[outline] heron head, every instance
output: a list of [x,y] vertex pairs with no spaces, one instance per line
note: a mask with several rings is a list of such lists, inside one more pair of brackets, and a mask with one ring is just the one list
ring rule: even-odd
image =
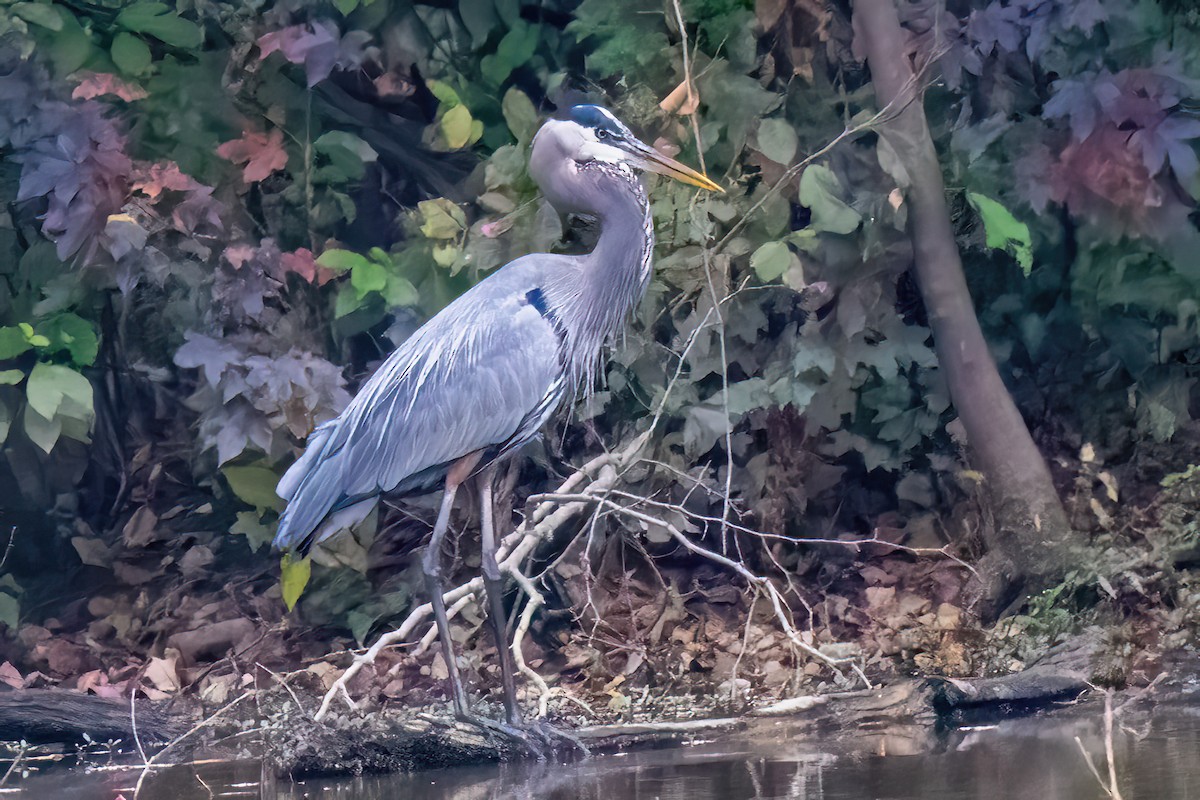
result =
[[557,187],[556,174],[561,166],[573,167],[577,174],[578,167],[594,162],[626,165],[636,170],[654,172],[682,182],[712,191],[723,192],[720,186],[707,177],[640,141],[628,128],[606,109],[595,105],[575,105],[561,118],[547,120],[534,139],[530,163],[531,174],[545,192],[550,193]]

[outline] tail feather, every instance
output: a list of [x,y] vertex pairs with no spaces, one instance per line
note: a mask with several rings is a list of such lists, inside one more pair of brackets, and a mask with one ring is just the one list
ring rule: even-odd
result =
[[336,425],[335,421],[317,428],[310,436],[304,453],[289,469],[280,480],[276,489],[277,494],[288,502],[279,520],[273,547],[278,549],[305,552],[320,540],[334,532],[325,528],[320,530],[322,521],[345,500],[341,467],[341,459],[338,453],[328,453],[327,445]]

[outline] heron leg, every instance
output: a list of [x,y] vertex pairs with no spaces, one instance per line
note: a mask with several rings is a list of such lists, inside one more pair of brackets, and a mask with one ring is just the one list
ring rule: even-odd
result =
[[493,493],[496,470],[494,465],[489,465],[480,476],[481,530],[481,569],[489,605],[488,614],[500,663],[506,717],[509,724],[518,727],[522,725],[521,711],[517,702],[512,659],[508,644],[506,628],[506,616],[503,604],[504,581],[496,558],[497,542],[494,524],[494,500]]
[[470,716],[465,690],[457,667],[443,594],[441,556],[441,547],[449,525],[449,520],[458,486],[472,473],[482,454],[477,452],[461,458],[451,466],[447,474],[442,502],[432,535],[422,560],[422,566],[451,687],[456,715],[463,719]]

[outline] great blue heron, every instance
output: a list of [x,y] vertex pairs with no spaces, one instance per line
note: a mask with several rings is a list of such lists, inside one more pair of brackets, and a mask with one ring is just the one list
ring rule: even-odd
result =
[[535,437],[566,396],[595,382],[602,346],[621,329],[648,286],[655,237],[649,203],[638,173],[647,169],[708,190],[722,191],[712,180],[644,144],[607,110],[594,105],[576,105],[562,119],[548,119],[534,138],[529,171],[549,202],[560,212],[590,215],[600,222],[597,246],[587,255],[531,254],[507,264],[453,301],[392,353],[339,417],[315,429],[303,454],[280,480],[276,492],[289,502],[280,518],[275,546],[303,551],[367,515],[381,494],[398,495],[427,492],[444,480],[444,496],[422,564],[459,719],[472,720],[454,657],[443,594],[440,552],[457,489],[468,478],[480,472],[482,570],[501,667],[506,715],[510,726],[522,725],[504,630],[502,579],[496,558],[492,492],[496,463]]

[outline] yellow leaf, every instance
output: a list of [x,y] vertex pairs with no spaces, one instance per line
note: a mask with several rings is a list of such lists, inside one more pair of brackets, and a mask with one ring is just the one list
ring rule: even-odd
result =
[[465,147],[470,141],[472,133],[472,124],[473,120],[469,110],[465,105],[459,105],[449,109],[444,113],[440,122],[441,131],[447,145],[451,149],[459,149]]
[[285,553],[281,560],[281,580],[282,597],[288,610],[292,610],[304,591],[311,575],[311,560],[306,557],[297,560],[291,553]]

